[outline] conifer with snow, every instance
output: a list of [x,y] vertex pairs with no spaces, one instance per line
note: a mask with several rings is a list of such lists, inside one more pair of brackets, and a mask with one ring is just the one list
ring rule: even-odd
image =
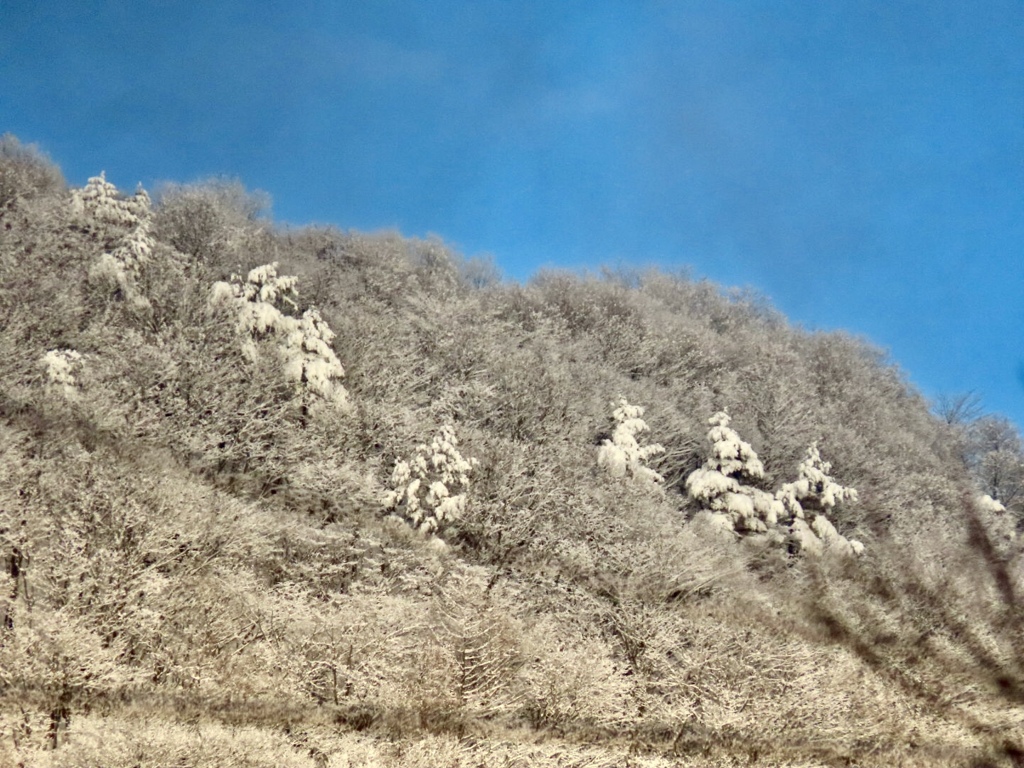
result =
[[848,540],[838,532],[826,515],[837,505],[845,501],[856,501],[858,497],[857,490],[839,485],[830,476],[831,464],[821,458],[816,442],[808,448],[806,457],[798,467],[799,476],[796,481],[782,485],[775,496],[784,507],[790,520],[789,537],[793,546],[800,552],[819,554],[828,549],[838,553],[858,555],[864,551],[863,544],[856,540]]
[[71,198],[72,212],[83,226],[100,237],[108,248],[90,270],[90,278],[94,280],[109,280],[122,296],[142,306],[149,304],[136,288],[142,267],[152,254],[155,242],[151,232],[151,202],[147,193],[141,188],[131,197],[122,196],[113,184],[106,181],[105,173],[90,178],[84,188],[73,190]]
[[111,251],[111,255],[122,269],[134,278],[138,277],[141,267],[151,256],[155,244],[151,231],[151,201],[148,194],[141,187],[132,198],[128,198],[129,207],[134,216],[134,220],[129,231],[117,246]]
[[45,373],[49,384],[62,392],[65,397],[72,398],[76,395],[78,384],[76,375],[82,364],[82,355],[74,349],[54,349],[46,352],[42,359],[42,363],[45,367]]
[[257,357],[257,342],[276,334],[285,336],[295,330],[294,318],[282,312],[278,305],[283,304],[294,310],[298,306],[295,300],[297,279],[293,276],[277,276],[278,263],[274,262],[251,269],[244,279],[238,274],[231,275],[230,281],[218,281],[211,287],[210,304],[215,307],[233,306],[237,313],[237,328],[243,339],[243,351],[251,360]]
[[284,348],[286,358],[285,373],[301,390],[325,401],[344,408],[348,402],[348,392],[339,382],[344,376],[344,370],[331,345],[335,335],[316,309],[312,308],[305,311],[285,339]]
[[417,530],[432,535],[447,522],[461,516],[467,503],[466,491],[469,487],[469,475],[479,464],[475,458],[465,459],[458,450],[458,441],[453,426],[444,425],[429,445],[420,444],[410,460],[397,460],[391,478],[392,490],[385,494],[383,502],[385,508],[392,511]]
[[641,446],[638,439],[640,435],[649,431],[649,427],[642,417],[645,411],[643,407],[629,404],[625,398],[620,398],[613,414],[616,424],[611,438],[603,441],[598,452],[598,465],[617,478],[628,476],[637,479],[661,483],[664,479],[658,472],[646,466],[646,462],[653,456],[663,452],[664,448],[659,444]]
[[114,185],[105,179],[105,171],[98,176],[90,178],[84,187],[73,191],[71,197],[72,212],[85,224],[97,230],[102,227],[129,229],[134,228],[144,212],[148,210],[148,195],[143,199],[137,196],[130,198],[122,196]]
[[211,306],[233,307],[237,313],[237,328],[243,339],[242,350],[253,361],[258,355],[258,342],[272,338],[278,339],[277,349],[284,359],[283,372],[296,386],[298,394],[342,407],[348,404],[348,392],[340,383],[345,372],[331,345],[335,335],[315,308],[307,309],[299,318],[286,314],[278,305],[283,305],[293,310],[297,308],[297,277],[277,275],[278,262],[251,269],[245,278],[232,274],[230,282],[219,281],[213,285],[210,298]]
[[709,514],[714,524],[737,533],[764,533],[776,525],[783,510],[781,503],[770,494],[757,488],[754,484],[764,478],[764,468],[755,451],[729,426],[731,418],[724,410],[713,415],[709,420],[708,439],[713,447],[704,465],[690,474],[685,484],[690,496]]

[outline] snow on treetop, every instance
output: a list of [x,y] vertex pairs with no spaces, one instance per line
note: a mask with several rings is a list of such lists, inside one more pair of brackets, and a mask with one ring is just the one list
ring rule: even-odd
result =
[[617,421],[622,422],[630,420],[637,420],[642,424],[645,431],[648,426],[641,420],[645,411],[644,407],[629,404],[625,398],[620,398],[618,407],[613,412],[613,416]]
[[740,438],[739,434],[728,426],[732,418],[724,411],[719,411],[708,420],[711,427],[708,433],[708,438],[712,443],[712,449],[708,461],[725,475],[743,474],[751,478],[759,479],[765,475],[763,465],[750,444]]
[[242,294],[249,302],[263,302],[271,304],[281,300],[295,307],[295,303],[289,294],[295,294],[298,278],[293,276],[277,276],[278,261],[256,267],[249,271],[243,284],[239,276],[232,276],[233,281],[240,285]]
[[142,189],[132,197],[122,197],[115,186],[105,179],[105,171],[98,176],[91,177],[84,188],[73,190],[71,204],[73,212],[80,216],[87,216],[98,223],[128,228],[135,227],[140,221],[148,216],[150,205],[149,196]]

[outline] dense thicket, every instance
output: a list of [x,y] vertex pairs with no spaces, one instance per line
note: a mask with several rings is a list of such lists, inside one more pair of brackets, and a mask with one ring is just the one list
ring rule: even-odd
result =
[[[0,143],[0,355],[0,757],[41,761],[47,745],[50,765],[162,763],[184,754],[193,762],[248,765],[455,764],[460,760],[586,765],[632,756],[633,765],[667,765],[693,751],[722,760],[891,765],[1010,759],[1021,740],[1014,709],[1021,689],[1013,516],[1021,503],[1021,447],[1012,424],[950,406],[937,418],[880,351],[849,335],[795,329],[756,296],[658,271],[539,274],[526,285],[503,283],[489,264],[460,258],[439,240],[271,225],[264,200],[226,181],[167,187],[155,197],[122,195],[99,178],[77,192],[39,152],[7,136]],[[808,555],[780,535],[742,536],[703,521],[685,481],[709,460],[709,417],[724,422],[759,463],[748,498],[789,498],[765,531],[801,505],[867,550]],[[565,744],[546,753],[540,737]]]

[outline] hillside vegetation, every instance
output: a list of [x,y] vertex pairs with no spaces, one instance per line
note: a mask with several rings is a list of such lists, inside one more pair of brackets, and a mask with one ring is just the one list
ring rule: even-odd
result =
[[0,144],[0,765],[437,766],[1014,765],[1024,758],[1024,655],[1015,522],[1024,506],[1021,442],[1012,423],[980,413],[970,398],[949,399],[936,415],[879,350],[845,333],[813,333],[792,326],[757,296],[662,272],[541,273],[525,285],[503,282],[490,262],[459,257],[439,240],[273,225],[263,199],[226,180],[125,193],[98,177],[74,190],[41,153],[7,135]]

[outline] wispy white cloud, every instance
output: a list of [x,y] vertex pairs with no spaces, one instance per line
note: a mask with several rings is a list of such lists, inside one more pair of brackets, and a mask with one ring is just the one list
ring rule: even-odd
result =
[[446,63],[443,53],[428,48],[407,46],[386,38],[362,35],[346,36],[318,35],[315,47],[315,56],[322,57],[324,65],[338,77],[366,84],[387,87],[400,80],[426,86],[438,84],[444,75]]

